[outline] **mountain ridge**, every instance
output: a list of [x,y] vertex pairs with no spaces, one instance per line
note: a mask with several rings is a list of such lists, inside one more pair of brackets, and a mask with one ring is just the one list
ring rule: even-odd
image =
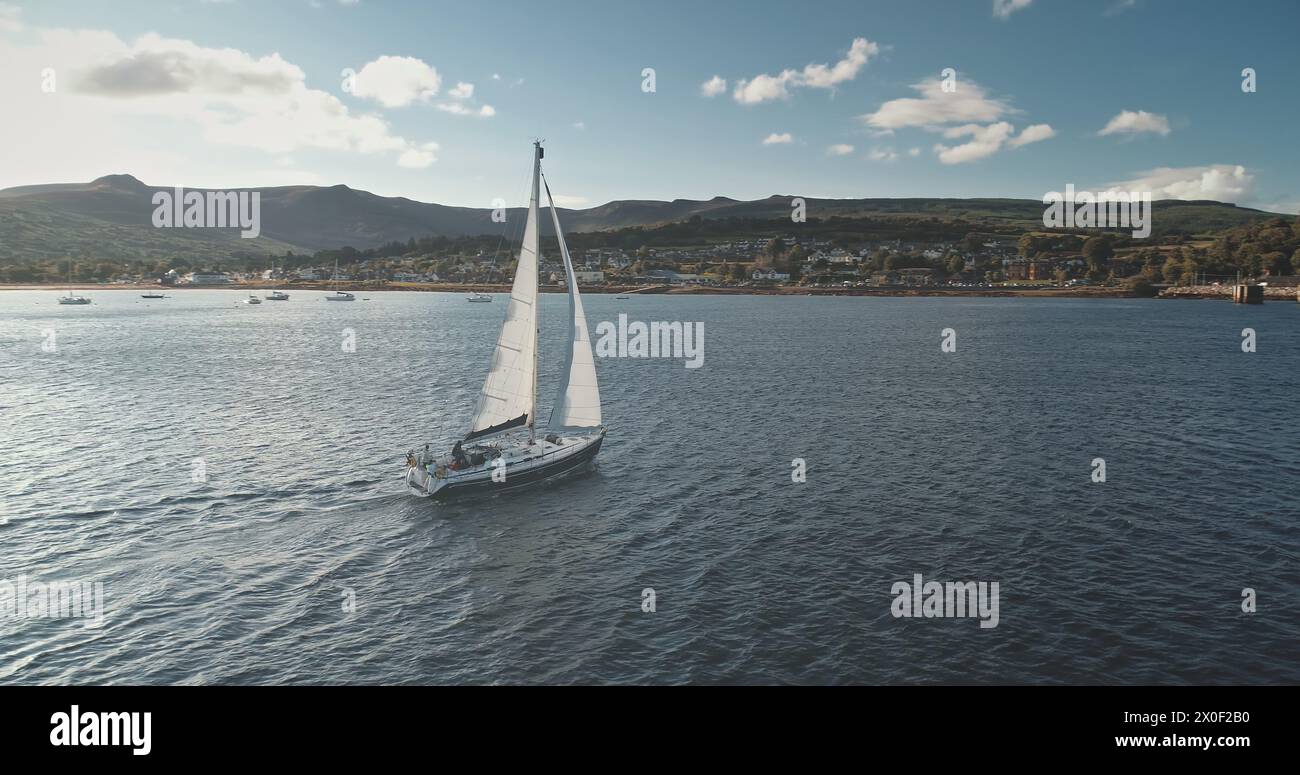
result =
[[[327,186],[301,185],[236,189],[261,193],[261,237],[242,240],[234,229],[159,229],[152,226],[152,193],[173,188],[149,185],[126,173],[115,173],[84,183],[39,184],[0,189],[0,259],[54,258],[66,255],[86,255],[116,259],[153,258],[179,253],[207,256],[241,251],[261,253],[308,252],[349,246],[362,249],[429,236],[516,235],[524,208],[508,208],[504,224],[492,220],[492,209],[426,203],[404,197],[386,197],[342,184]],[[763,199],[739,200],[719,195],[707,200],[616,200],[585,209],[557,208],[567,232],[594,232],[636,227],[652,228],[699,219],[789,220],[793,195],[774,194]],[[1040,200],[1008,198],[803,198],[809,217],[960,219],[993,227],[1028,229],[1041,222],[1043,206]],[[1175,214],[1188,232],[1216,230],[1279,214],[1213,201],[1162,200],[1153,204],[1159,214]],[[549,218],[542,221],[543,235],[551,234]],[[202,192],[216,189],[186,188]]]

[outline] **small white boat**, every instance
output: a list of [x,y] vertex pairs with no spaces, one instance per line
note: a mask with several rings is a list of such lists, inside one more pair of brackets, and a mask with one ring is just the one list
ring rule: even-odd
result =
[[289,295],[280,290],[275,290],[264,298],[268,300],[281,301],[290,299]]
[[[90,298],[74,294],[70,287],[64,296],[58,298],[58,303],[62,305],[87,305],[91,304]],[[73,264],[69,261],[69,285],[72,285],[73,271]]]
[[544,432],[539,432],[536,421],[537,394],[539,257],[541,252],[539,218],[542,147],[535,143],[531,199],[509,303],[491,363],[466,435],[447,454],[425,447],[418,453],[413,450],[407,453],[406,483],[418,496],[489,495],[566,477],[590,468],[606,436],[593,355],[577,280],[549,187],[545,187],[553,227],[568,284],[567,346],[556,397]]
[[479,292],[471,292],[467,297],[467,301],[472,302],[492,302],[493,299],[490,295]]
[[332,284],[333,291],[330,295],[326,296],[326,301],[355,301],[356,298],[354,294],[348,292],[342,291],[337,288],[338,260],[336,259]]
[[250,294],[248,298],[244,302],[245,304],[254,305],[258,305],[262,304],[262,300],[258,297],[256,295]]

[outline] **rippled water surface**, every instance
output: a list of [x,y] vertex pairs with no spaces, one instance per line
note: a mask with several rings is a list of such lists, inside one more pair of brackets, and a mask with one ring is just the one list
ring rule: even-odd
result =
[[[521,495],[442,505],[406,495],[400,481],[405,450],[464,432],[506,304],[468,304],[456,294],[374,293],[352,304],[325,303],[318,291],[249,308],[234,291],[178,291],[161,302],[103,289],[88,307],[58,307],[55,291],[0,292],[0,579],[102,581],[108,609],[99,629],[72,620],[0,618],[0,683],[927,682],[1251,683],[1300,681],[1300,506],[1297,502],[1300,305],[1125,300],[587,296],[587,318],[704,322],[705,364],[694,371],[673,360],[602,359],[598,365],[609,435],[592,474]],[[890,586],[918,573],[929,579],[999,581],[1000,624],[982,630],[975,619],[894,619]],[[542,417],[549,413],[566,300],[543,297]],[[956,329],[958,352],[940,352],[940,329]],[[1241,352],[1242,328],[1257,330],[1258,353]],[[791,459],[806,459],[807,483],[791,482]],[[1241,612],[1244,587],[1257,590],[1258,612]],[[1107,482],[1090,481],[1093,458],[1106,459]],[[655,589],[656,611],[643,613],[641,591]]]

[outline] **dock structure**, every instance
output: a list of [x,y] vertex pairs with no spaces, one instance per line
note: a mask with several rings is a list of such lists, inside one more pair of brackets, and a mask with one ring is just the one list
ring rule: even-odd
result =
[[1253,304],[1262,304],[1264,300],[1264,294],[1265,286],[1254,284],[1239,284],[1232,287],[1232,299],[1234,303]]

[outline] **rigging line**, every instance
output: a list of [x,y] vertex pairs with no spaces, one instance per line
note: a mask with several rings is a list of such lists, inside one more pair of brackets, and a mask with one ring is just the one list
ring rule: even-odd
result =
[[[493,254],[494,265],[501,256],[500,252],[502,244],[506,239],[507,235],[511,235],[510,244],[513,245],[516,241],[515,235],[517,234],[520,241],[522,238],[522,226],[517,223],[512,226],[517,230],[513,234],[511,231],[511,225],[508,224],[506,228],[502,230],[497,246]],[[529,196],[528,191],[529,181],[531,176],[531,172],[524,176],[521,186],[522,194],[526,200]]]

